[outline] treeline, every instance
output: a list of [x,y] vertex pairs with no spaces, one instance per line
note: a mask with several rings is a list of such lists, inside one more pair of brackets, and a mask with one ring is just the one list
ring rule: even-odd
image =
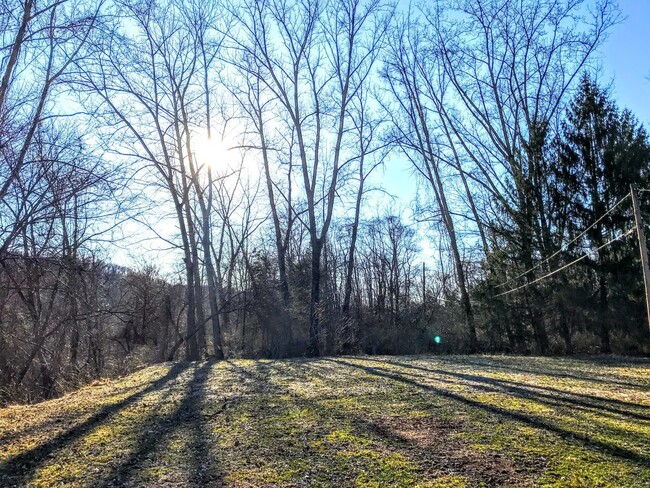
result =
[[[2,400],[29,401],[51,397],[99,378],[125,374],[143,365],[185,357],[186,329],[186,286],[181,280],[173,284],[153,266],[132,270],[108,264],[96,258],[65,259],[58,257],[14,255],[4,257],[1,304],[3,333],[0,337],[2,384]],[[325,245],[323,279],[323,352],[327,354],[357,353],[361,352],[386,354],[430,352],[435,334],[444,335],[445,344],[439,350],[453,351],[462,348],[463,338],[455,323],[456,308],[454,287],[444,283],[448,276],[416,262],[418,247],[414,232],[397,217],[387,216],[362,223],[348,314],[342,312],[345,290],[345,252],[331,243]],[[311,280],[308,255],[288,253],[287,271],[291,284],[292,308],[284,307],[274,255],[252,252],[236,262],[230,287],[222,290],[224,301],[220,310],[222,347],[225,357],[287,357],[304,355],[309,343],[307,324],[309,317],[308,300]],[[212,356],[213,346],[205,329],[209,322],[205,321],[196,336],[201,358]],[[198,305],[208,309],[205,297]]]
[[[643,214],[650,218],[648,199],[650,147],[645,131],[629,111],[619,109],[592,73],[591,62],[620,13],[614,1],[447,1],[404,8],[382,0],[245,0],[234,4],[173,0],[67,1],[1,0],[2,52],[0,59],[0,401],[46,399],[95,378],[127,372],[143,364],[180,358],[277,357],[326,354],[508,351],[521,353],[648,352],[643,284],[629,196],[631,185],[637,186]],[[409,214],[383,205],[381,179],[400,158],[410,162],[417,197]],[[111,264],[123,245],[136,257],[150,236],[169,249],[174,261],[120,267]],[[422,258],[423,235],[437,254]]]

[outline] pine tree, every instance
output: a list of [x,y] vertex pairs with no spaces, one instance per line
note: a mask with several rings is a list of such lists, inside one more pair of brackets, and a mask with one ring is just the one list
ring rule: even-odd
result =
[[[620,111],[610,99],[607,91],[601,88],[589,76],[585,75],[563,123],[560,137],[556,143],[558,163],[554,166],[555,190],[552,195],[556,211],[555,220],[560,237],[574,236],[595,222],[629,193],[630,185],[646,186],[650,164],[650,147],[645,130],[628,110]],[[593,310],[586,317],[588,326],[599,336],[601,352],[611,352],[611,331],[630,323],[629,312],[635,308],[629,302],[630,290],[639,284],[639,269],[636,263],[635,243],[632,238],[615,242],[597,252],[592,252],[572,274],[572,290],[566,290],[576,305],[576,297],[582,296],[586,310]],[[572,253],[576,256],[598,248],[630,229],[630,203],[627,199],[619,207],[597,223],[576,243]],[[561,315],[561,323],[567,318]]]

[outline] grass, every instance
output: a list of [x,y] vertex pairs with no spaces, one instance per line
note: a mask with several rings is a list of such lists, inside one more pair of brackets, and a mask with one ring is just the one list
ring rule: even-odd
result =
[[613,358],[550,358],[470,356],[420,357],[355,357],[273,361],[234,361],[168,364],[151,367],[123,379],[88,387],[59,399],[31,406],[16,406],[0,409],[0,486],[241,486],[394,487],[563,486],[650,486],[650,361]]

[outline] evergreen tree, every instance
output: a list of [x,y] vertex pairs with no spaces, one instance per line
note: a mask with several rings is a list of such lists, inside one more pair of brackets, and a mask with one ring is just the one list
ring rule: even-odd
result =
[[[593,224],[583,238],[574,243],[570,252],[575,256],[597,249],[629,230],[632,224],[629,198],[604,218],[597,220],[628,194],[631,185],[647,187],[650,151],[647,134],[628,109],[621,112],[610,99],[607,92],[588,76],[582,78],[578,92],[569,109],[556,145],[558,162],[554,167],[555,189],[552,193],[555,223],[561,242],[576,235]],[[570,299],[574,306],[582,301],[589,312],[579,318],[600,338],[601,352],[611,352],[611,331],[638,321],[631,321],[630,312],[640,309],[637,291],[641,282],[635,240],[628,237],[592,253],[575,269],[563,277],[565,284],[572,283],[559,292],[558,302],[560,329],[567,335],[566,300]]]

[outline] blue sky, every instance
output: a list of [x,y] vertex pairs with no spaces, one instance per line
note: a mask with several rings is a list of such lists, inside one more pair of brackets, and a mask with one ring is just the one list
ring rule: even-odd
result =
[[[612,95],[619,107],[630,109],[649,132],[650,129],[650,0],[618,0],[623,16],[622,22],[613,27],[608,38],[594,59],[598,63],[599,69],[598,80],[603,85],[611,85]],[[385,196],[379,199],[383,201],[381,206],[374,205],[375,213],[381,213],[380,208],[389,207],[392,212],[401,213],[408,217],[416,191],[417,180],[412,173],[411,164],[397,151],[387,162],[384,172],[376,175],[377,183],[396,198],[392,200]],[[421,241],[423,255],[430,258],[436,254],[429,244],[425,233]]]
[[630,109],[646,127],[650,129],[650,71],[650,0],[618,0],[623,14],[626,18],[622,23],[614,27],[607,42],[601,50],[602,76],[601,82],[613,81],[613,94],[619,106]]
[[[612,84],[612,94],[620,108],[629,108],[645,126],[650,131],[650,0],[618,0],[624,19],[621,23],[613,27],[607,40],[596,57],[600,67],[599,82],[604,85]],[[394,213],[402,213],[408,222],[413,198],[416,193],[417,178],[413,176],[410,163],[403,156],[396,152],[388,160],[385,168],[377,172],[372,179],[373,186],[379,186],[397,198],[393,199],[384,194],[375,193],[366,201],[367,217],[382,214],[388,209]],[[435,252],[423,228],[419,228],[423,258],[431,259]],[[368,206],[368,200],[374,203]]]
[[[597,54],[596,60],[600,66],[599,81],[604,85],[612,84],[612,95],[620,108],[629,108],[649,132],[650,128],[650,0],[618,0],[624,18],[622,22],[613,27],[605,43]],[[385,189],[399,198],[398,207],[408,208],[415,191],[416,181],[411,175],[411,164],[401,155],[397,155],[389,161],[390,168],[386,168],[382,181]]]

